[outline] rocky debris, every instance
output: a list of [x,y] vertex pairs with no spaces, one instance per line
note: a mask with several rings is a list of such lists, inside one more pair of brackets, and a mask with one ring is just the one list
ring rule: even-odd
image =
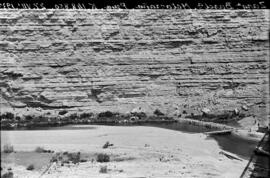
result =
[[144,112],[142,108],[140,107],[132,109],[132,111],[130,111],[131,114]]
[[248,111],[248,107],[245,105],[244,104],[241,108],[246,111]]
[[238,115],[240,111],[238,110],[240,109],[236,108],[234,110],[234,114],[237,115]]
[[203,115],[206,115],[210,113],[210,109],[206,108],[204,108],[200,111],[202,111]]

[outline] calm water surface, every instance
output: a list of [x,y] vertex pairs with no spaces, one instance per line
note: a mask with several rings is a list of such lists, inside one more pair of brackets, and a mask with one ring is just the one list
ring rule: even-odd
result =
[[[235,154],[244,159],[248,159],[251,155],[257,144],[257,141],[246,140],[241,137],[236,136],[232,135],[218,135],[209,137],[207,138],[216,140],[219,146],[224,150]],[[147,126],[163,128],[173,130],[179,131],[192,134],[197,133],[201,133],[211,131],[213,130],[202,127],[191,125],[187,123],[181,123],[177,122],[175,123],[158,123],[156,124],[150,123],[134,125],[126,125],[126,127]],[[95,126],[87,125],[66,125],[68,126],[54,127],[45,127],[32,129],[30,130],[42,131],[43,134],[39,136],[41,140],[47,136],[46,132],[43,131],[46,130],[58,131],[59,134],[54,138],[51,139],[51,142],[55,144],[60,139],[67,139],[62,137],[67,137],[67,135],[61,133],[61,129],[64,132],[70,130],[76,130],[79,132],[83,132],[84,130],[95,129]],[[4,131],[7,132],[20,132],[21,130],[21,134],[23,134],[27,137],[31,137],[25,128],[20,130],[12,131]],[[82,133],[82,142],[84,138],[83,134]],[[75,142],[80,142],[80,139]],[[27,138],[30,139],[32,138]]]

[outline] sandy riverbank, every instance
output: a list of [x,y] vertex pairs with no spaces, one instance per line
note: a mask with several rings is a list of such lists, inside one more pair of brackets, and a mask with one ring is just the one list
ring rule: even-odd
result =
[[[176,131],[159,128],[138,126],[134,127],[108,126],[94,126],[94,129],[76,130],[24,131],[2,131],[1,136],[2,145],[8,142],[12,144],[17,151],[28,151],[33,150],[38,146],[40,146],[57,151],[78,151],[86,153],[97,153],[104,152],[111,155],[117,155],[124,158],[123,161],[111,161],[107,163],[87,162],[78,165],[66,166],[54,165],[43,177],[115,177],[197,177],[229,177],[227,178],[239,177],[247,162],[246,160],[232,160],[221,154],[221,150],[215,141],[207,139],[206,135],[202,134],[189,134]],[[15,177],[38,177],[42,171],[27,171],[24,166],[10,165],[3,165],[6,167],[12,167]],[[115,145],[104,150],[102,147],[107,140]],[[107,164],[108,173],[99,173],[100,167]]]

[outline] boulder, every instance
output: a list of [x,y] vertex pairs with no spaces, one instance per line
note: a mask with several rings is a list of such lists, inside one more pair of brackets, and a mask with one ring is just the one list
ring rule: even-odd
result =
[[244,104],[241,108],[246,111],[248,110],[248,107],[245,105]]
[[234,111],[235,114],[238,115],[240,111],[239,110],[238,108],[235,108]]
[[129,113],[133,113],[131,114],[136,113],[144,112],[141,107],[136,108],[132,109],[133,110]]
[[206,108],[204,108],[200,111],[204,114],[206,114],[210,113],[210,109]]

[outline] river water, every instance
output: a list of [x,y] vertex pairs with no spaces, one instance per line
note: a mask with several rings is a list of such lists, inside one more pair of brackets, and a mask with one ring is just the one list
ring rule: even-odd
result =
[[[29,143],[33,142],[33,144],[37,143],[38,144],[42,143],[42,139],[47,142],[43,144],[56,144],[64,139],[67,139],[66,143],[72,142],[80,144],[84,142],[88,138],[84,138],[84,131],[91,129],[95,129],[95,126],[87,125],[66,125],[68,126],[54,127],[47,127],[37,128],[29,130],[24,129],[18,130],[1,131],[1,142],[5,143],[8,138],[14,140],[20,144],[22,144],[25,142]],[[220,147],[220,148],[224,150],[235,154],[244,159],[249,159],[253,151],[257,144],[257,141],[246,140],[241,137],[239,137],[232,135],[216,135],[206,138],[208,139],[212,139],[216,141]],[[155,124],[151,123],[140,125],[138,126],[156,127],[179,131],[191,134],[200,133],[206,132],[211,130],[204,127],[195,126],[187,123],[181,123],[175,122],[177,123],[159,123]],[[81,140],[68,140],[73,137],[74,132],[69,133],[68,131],[76,131],[78,135],[82,134]],[[55,135],[48,139],[47,129],[49,131],[54,131]],[[139,125],[126,125],[126,127],[135,127]],[[15,136],[21,138],[9,138],[11,135]]]
[[[241,137],[234,135],[216,135],[214,136],[209,136],[208,139],[214,139],[223,150],[233,153],[244,159],[249,159],[258,143],[258,141],[252,140],[247,140],[242,137]],[[173,130],[177,130],[182,132],[191,133],[202,133],[212,131],[212,130],[206,128],[183,123],[171,123],[169,124],[151,124],[152,126],[165,128]]]

